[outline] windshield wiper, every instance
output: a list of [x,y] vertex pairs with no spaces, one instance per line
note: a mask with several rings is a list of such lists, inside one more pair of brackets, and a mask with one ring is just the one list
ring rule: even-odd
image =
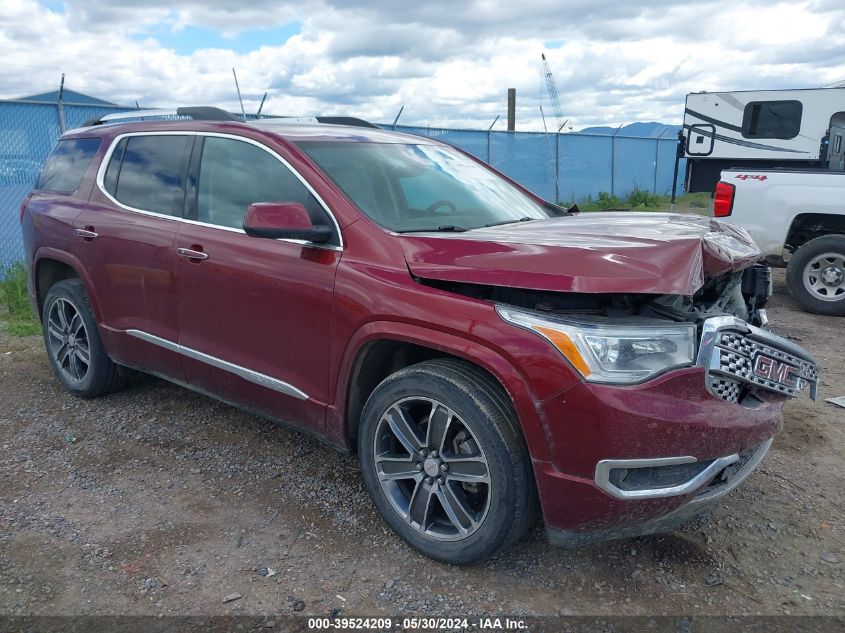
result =
[[485,227],[491,227],[503,225],[508,224],[525,222],[537,220],[539,218],[523,217],[516,220],[510,220],[488,224],[485,225]]
[[400,233],[432,232],[465,232],[470,229],[454,225],[443,225],[436,228],[417,229],[398,231]]

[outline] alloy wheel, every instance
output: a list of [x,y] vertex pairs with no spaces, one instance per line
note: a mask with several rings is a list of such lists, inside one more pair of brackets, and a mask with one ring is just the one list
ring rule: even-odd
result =
[[400,400],[388,407],[379,420],[374,442],[375,465],[381,488],[395,511],[414,529],[429,538],[440,541],[455,541],[467,538],[480,528],[487,514],[491,499],[491,484],[490,471],[486,456],[476,437],[460,417],[446,405],[434,399],[413,397]]
[[59,370],[65,379],[72,384],[79,384],[85,379],[90,369],[90,346],[86,328],[78,309],[67,299],[59,298],[51,305],[48,315],[47,324],[48,340],[50,352]]

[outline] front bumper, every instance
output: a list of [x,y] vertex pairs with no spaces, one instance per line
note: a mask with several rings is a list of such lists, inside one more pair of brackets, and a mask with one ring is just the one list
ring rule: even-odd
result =
[[[732,403],[713,396],[704,388],[705,370],[698,366],[669,373],[645,384],[625,387],[580,383],[543,403],[542,413],[552,458],[550,462],[534,460],[534,470],[545,521],[548,528],[576,533],[595,532],[618,533],[621,529],[644,525],[673,512],[690,502],[712,479],[698,481],[699,486],[676,491],[672,494],[642,495],[631,498],[613,494],[602,488],[596,477],[602,462],[624,460],[662,460],[668,457],[685,458],[684,462],[707,463],[753,450],[771,440],[781,428],[784,396],[764,394],[750,406]],[[672,487],[676,481],[650,488]]]
[[732,317],[716,317],[705,322],[696,366],[669,372],[643,384],[622,386],[581,382],[542,403],[540,412],[550,449],[550,461],[534,460],[534,470],[549,538],[555,543],[572,544],[669,530],[700,512],[741,483],[761,461],[781,426],[784,400],[809,384],[813,397],[818,377],[812,357],[796,344]]
[[707,511],[723,497],[742,483],[753,471],[766,455],[773,441],[769,439],[757,447],[746,452],[747,456],[736,454],[731,456],[729,466],[736,465],[735,469],[729,471],[729,467],[721,468],[715,476],[711,475],[707,482],[694,489],[694,496],[678,507],[665,514],[635,525],[624,525],[614,528],[575,532],[546,527],[547,539],[553,545],[565,547],[576,547],[600,541],[634,537],[657,533],[670,532],[689,520]]

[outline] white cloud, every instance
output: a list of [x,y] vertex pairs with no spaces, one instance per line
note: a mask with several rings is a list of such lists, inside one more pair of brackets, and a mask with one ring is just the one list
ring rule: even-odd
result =
[[[246,107],[255,111],[265,91],[270,92],[263,111],[284,114],[348,114],[388,122],[404,104],[403,123],[486,128],[498,114],[504,118],[507,87],[518,88],[518,129],[542,129],[538,106],[551,115],[541,71],[540,55],[546,41],[563,41],[562,47],[545,51],[555,75],[565,117],[575,129],[593,124],[619,124],[639,120],[680,121],[685,94],[690,91],[821,86],[845,78],[845,8],[834,1],[701,3],[634,0],[621,5],[611,0],[540,1],[530,4],[484,0],[460,3],[435,1],[402,5],[386,0],[307,0],[295,3],[255,0],[245,8],[225,0],[190,1],[174,6],[170,0],[147,0],[142,6],[131,0],[67,0],[64,12],[51,11],[32,0],[7,0],[0,5],[1,96],[7,98],[54,89],[62,71],[68,87],[117,102],[150,106],[212,104],[239,109],[230,68],[236,67]],[[192,26],[219,32],[215,46],[181,54],[164,46],[157,32],[186,38]],[[245,48],[239,37],[250,29],[275,27],[300,22],[301,31],[280,44]]]

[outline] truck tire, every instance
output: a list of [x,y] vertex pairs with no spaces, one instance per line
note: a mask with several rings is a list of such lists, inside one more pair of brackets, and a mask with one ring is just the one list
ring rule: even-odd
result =
[[102,343],[95,318],[83,284],[79,279],[68,279],[55,283],[47,293],[42,312],[42,323],[45,345],[52,370],[64,387],[74,395],[84,398],[91,398],[118,390],[125,384],[126,376],[124,368],[112,361],[107,354]]
[[364,481],[377,508],[389,526],[414,548],[435,559],[455,565],[471,564],[499,553],[520,538],[537,520],[539,507],[529,454],[509,400],[499,384],[472,364],[452,359],[434,359],[399,370],[379,384],[368,399],[363,410],[359,436],[359,453]]
[[787,270],[787,282],[791,293],[804,310],[819,314],[837,316],[845,316],[845,235],[834,234],[816,238],[807,242],[798,249],[789,262]]

